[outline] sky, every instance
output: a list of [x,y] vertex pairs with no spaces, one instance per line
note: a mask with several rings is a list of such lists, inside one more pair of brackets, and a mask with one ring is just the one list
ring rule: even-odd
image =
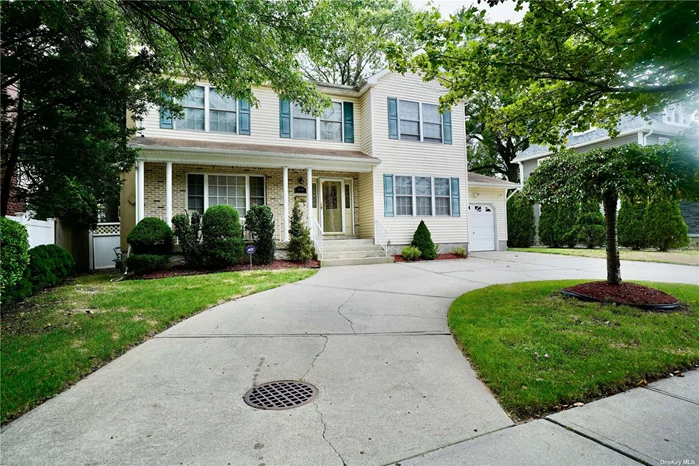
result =
[[523,16],[525,12],[524,10],[517,12],[515,10],[515,0],[508,0],[491,8],[484,2],[478,4],[476,0],[411,0],[411,2],[416,9],[423,9],[431,3],[439,9],[443,17],[447,17],[461,8],[465,6],[470,6],[474,5],[487,11],[488,19],[493,22],[507,21],[514,22],[518,22]]

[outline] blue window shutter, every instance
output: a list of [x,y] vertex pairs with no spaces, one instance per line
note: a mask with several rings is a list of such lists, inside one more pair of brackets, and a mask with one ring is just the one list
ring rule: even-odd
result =
[[452,216],[456,217],[460,217],[460,199],[459,182],[459,178],[451,178],[451,192]]
[[388,119],[389,139],[399,139],[398,130],[398,116],[397,99],[388,97]]
[[445,111],[442,116],[444,137],[443,138],[444,144],[452,145],[452,120],[450,111]]
[[384,217],[394,217],[394,194],[393,175],[385,174],[384,177]]
[[250,103],[246,100],[242,98],[239,102],[239,122],[238,133],[241,135],[251,135],[251,126]]
[[161,109],[160,114],[160,128],[167,129],[173,129],[173,121],[172,117],[171,112],[164,110]]
[[343,102],[344,124],[344,143],[354,143],[354,126],[353,107],[353,103],[347,102]]
[[286,100],[280,98],[280,138],[291,138],[291,110],[290,101]]

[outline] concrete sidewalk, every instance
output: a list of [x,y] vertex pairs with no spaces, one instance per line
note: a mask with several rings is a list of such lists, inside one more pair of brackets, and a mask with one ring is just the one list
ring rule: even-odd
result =
[[403,466],[429,465],[440,466],[525,464],[558,465],[690,465],[699,463],[699,371],[695,370],[682,377],[665,379],[652,384],[549,416],[543,419],[505,429],[399,462]]

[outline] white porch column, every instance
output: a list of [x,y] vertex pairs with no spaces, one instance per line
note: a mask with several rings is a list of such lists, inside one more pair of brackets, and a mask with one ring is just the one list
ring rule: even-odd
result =
[[137,163],[137,204],[136,209],[137,213],[136,220],[137,222],[143,219],[145,215],[145,178],[144,161],[140,160]]
[[288,167],[283,167],[283,233],[282,237],[284,242],[289,241],[289,210],[288,206],[289,200],[289,196],[288,189],[289,191],[288,180]]
[[310,230],[312,240],[313,238],[313,222],[312,199],[313,188],[312,177],[312,169],[307,167],[307,206],[308,226]]
[[166,223],[172,226],[172,162],[166,162]]

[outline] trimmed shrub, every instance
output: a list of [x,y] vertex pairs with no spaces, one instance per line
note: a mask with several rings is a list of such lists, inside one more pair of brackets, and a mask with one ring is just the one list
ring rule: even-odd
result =
[[575,230],[579,212],[579,204],[562,204],[564,203],[558,205],[556,221],[554,227],[554,234],[562,246],[570,248],[574,248],[578,242],[578,236]]
[[203,263],[203,259],[201,239],[201,216],[198,212],[194,212],[191,217],[187,213],[175,215],[172,219],[172,222],[175,227],[175,235],[182,250],[185,262],[188,267],[193,268],[201,267]]
[[431,238],[431,233],[422,219],[417,228],[412,240],[411,245],[417,248],[421,251],[421,257],[426,260],[433,260],[437,258],[436,247]]
[[297,201],[295,202],[290,221],[290,231],[289,229],[290,239],[287,247],[290,260],[305,262],[313,258],[315,252],[313,243],[311,239],[309,229],[304,224],[301,209]]
[[401,250],[401,254],[404,259],[408,261],[415,261],[421,257],[421,251],[417,247],[413,246],[406,246]]
[[166,267],[169,256],[167,255],[141,254],[131,254],[126,260],[126,266],[137,274],[142,274],[159,270],[161,270]]
[[260,264],[269,264],[273,262],[276,248],[274,237],[274,231],[275,225],[272,212],[269,206],[265,205],[257,205],[252,207],[246,212],[245,229],[251,232],[256,247],[256,251],[253,257],[253,262]]
[[549,247],[560,247],[560,242],[556,239],[554,228],[557,216],[557,205],[549,204],[542,204],[540,208],[540,213],[538,225],[538,230],[539,240],[545,245]]
[[577,237],[577,241],[589,248],[596,248],[604,244],[606,235],[605,220],[604,216],[601,212],[599,204],[595,203],[585,203],[580,207],[580,212],[575,227],[575,232]]
[[452,253],[458,256],[459,257],[465,258],[468,254],[466,249],[462,247],[455,247],[457,248],[453,248]]
[[29,247],[27,229],[19,223],[0,216],[0,298],[4,304],[14,301],[14,288],[22,279],[25,275],[29,262]]
[[244,253],[244,244],[238,211],[228,204],[220,204],[208,208],[203,217],[201,230],[203,239],[202,246],[207,266],[214,267],[226,267],[241,261]]
[[645,217],[646,227],[646,232],[649,246],[656,248],[662,251],[684,247],[688,245],[690,241],[688,235],[688,228],[681,215],[678,202],[666,200],[651,200],[646,209]]
[[618,241],[621,246],[628,247],[637,250],[648,247],[645,219],[646,203],[624,200],[619,211],[617,221]]
[[508,240],[508,247],[530,248],[533,245],[536,234],[535,218],[533,205],[524,197],[519,193],[515,193],[507,202],[507,218]]
[[71,273],[75,264],[72,256],[67,250],[55,245],[41,245],[29,250],[30,259],[29,270],[29,279],[31,283],[33,294],[46,288],[58,285]]
[[134,254],[166,254],[170,252],[172,247],[173,232],[167,223],[158,218],[152,217],[147,217],[138,222],[138,223],[129,234],[127,238],[128,243],[132,246]]

